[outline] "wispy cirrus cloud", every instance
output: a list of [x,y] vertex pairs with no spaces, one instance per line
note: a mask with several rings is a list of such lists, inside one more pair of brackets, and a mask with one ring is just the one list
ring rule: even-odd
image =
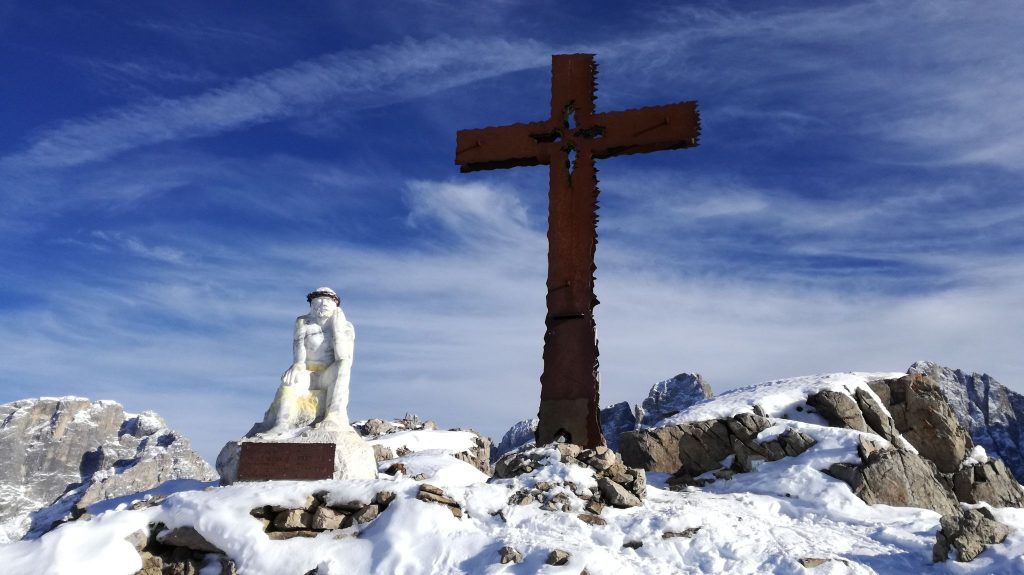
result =
[[223,87],[188,97],[150,101],[100,113],[90,117],[66,121],[36,135],[25,150],[0,159],[0,168],[46,168],[69,167],[102,160],[123,152],[158,143],[210,135],[302,114],[328,102],[354,109],[375,106],[432,93],[459,85],[521,69],[546,65],[548,50],[534,41],[460,40],[442,37],[424,42],[410,41],[363,50],[335,53],[236,81]]

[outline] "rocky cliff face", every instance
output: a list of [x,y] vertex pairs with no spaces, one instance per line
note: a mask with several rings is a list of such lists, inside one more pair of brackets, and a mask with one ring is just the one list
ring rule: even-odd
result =
[[90,401],[83,398],[65,397],[22,400],[0,406],[0,505],[0,544],[16,540],[28,533],[41,533],[73,510],[77,513],[95,502],[149,490],[169,480],[188,479],[211,481],[217,477],[211,467],[193,451],[187,438],[168,428],[163,419],[151,411],[138,415],[126,414],[122,406],[112,401]]
[[710,387],[700,374],[681,373],[670,379],[652,385],[647,398],[643,400],[641,408],[643,412],[642,423],[648,426],[652,426],[664,419],[680,412],[703,400],[711,398],[713,394]]
[[968,374],[958,369],[947,368],[932,362],[921,361],[913,364],[907,373],[924,375],[937,382],[961,426],[969,432],[975,444],[983,447],[989,455],[1001,459],[1019,481],[1024,481],[1024,396],[1010,390],[987,374]]

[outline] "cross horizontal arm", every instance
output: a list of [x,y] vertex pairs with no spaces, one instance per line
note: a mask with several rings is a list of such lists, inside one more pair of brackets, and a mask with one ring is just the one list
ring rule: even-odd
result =
[[548,160],[533,135],[551,131],[547,122],[535,122],[515,124],[506,126],[467,130],[457,132],[456,155],[455,162],[463,173],[475,171],[547,164]]
[[591,148],[595,158],[607,158],[613,156],[692,147],[697,146],[700,133],[700,124],[695,101],[691,101],[667,105],[648,107],[593,115],[589,123],[603,127],[602,135],[592,141]]

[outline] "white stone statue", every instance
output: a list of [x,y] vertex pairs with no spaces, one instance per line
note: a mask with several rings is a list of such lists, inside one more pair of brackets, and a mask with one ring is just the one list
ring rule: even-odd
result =
[[231,483],[237,480],[241,445],[247,443],[268,443],[281,444],[318,443],[335,445],[334,479],[365,479],[377,477],[377,468],[373,450],[350,425],[347,412],[350,377],[354,351],[355,330],[341,309],[339,296],[328,287],[320,287],[306,296],[311,312],[296,319],[293,343],[293,364],[283,374],[275,397],[262,422],[255,424],[242,440],[229,442],[218,457],[217,468],[223,483]]
[[311,426],[326,430],[344,429],[349,426],[347,411],[350,377],[353,358],[355,334],[353,325],[349,322],[340,306],[340,300],[334,291],[326,287],[321,287],[307,295],[311,312],[296,319],[293,344],[293,364],[282,376],[277,395],[266,415],[259,435],[265,437],[278,436]]

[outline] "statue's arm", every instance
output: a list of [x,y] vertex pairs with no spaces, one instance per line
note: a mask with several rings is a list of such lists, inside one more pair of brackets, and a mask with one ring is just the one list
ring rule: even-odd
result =
[[354,342],[355,336],[353,324],[341,318],[336,317],[333,323],[334,335],[334,350],[336,360],[343,360],[351,362],[354,354]]
[[304,322],[302,316],[296,320],[293,341],[293,364],[305,368],[306,354],[304,327]]

